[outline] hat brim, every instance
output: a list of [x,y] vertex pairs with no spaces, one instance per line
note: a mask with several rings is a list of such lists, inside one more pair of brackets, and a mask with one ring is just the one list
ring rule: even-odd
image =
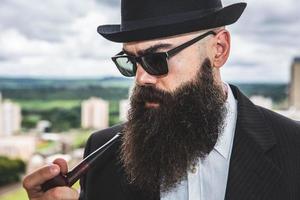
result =
[[213,28],[229,25],[235,23],[239,19],[247,5],[246,3],[237,3],[223,8],[215,12],[202,16],[184,21],[175,21],[160,25],[125,31],[121,31],[121,25],[107,25],[99,26],[97,30],[100,35],[109,40],[115,42],[127,42],[147,40],[175,35]]

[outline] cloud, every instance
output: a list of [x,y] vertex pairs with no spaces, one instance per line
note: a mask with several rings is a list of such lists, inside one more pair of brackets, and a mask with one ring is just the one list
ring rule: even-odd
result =
[[[91,0],[87,1],[77,0],[46,0],[42,1],[36,0],[27,1],[17,0],[2,0],[0,10],[0,76],[33,76],[44,77],[49,76],[82,77],[91,77],[107,75],[120,75],[109,58],[121,50],[121,45],[110,42],[101,37],[96,31],[97,26],[101,24],[111,24],[120,22],[120,0]],[[299,37],[300,23],[300,11],[300,1],[294,0],[281,1],[277,0],[247,0],[248,5],[244,13],[238,22],[228,27],[232,35],[232,45],[230,58],[221,72],[225,80],[231,81],[289,82],[290,65],[294,57],[300,55],[300,41]],[[223,0],[224,6],[238,2],[235,0]]]
[[[117,53],[121,46],[110,42],[103,39],[96,31],[97,26],[111,21],[119,21],[117,13],[118,11],[110,6],[99,4],[94,1],[85,2],[83,1],[69,1],[65,0],[55,1],[46,1],[40,8],[33,6],[38,3],[42,4],[38,1],[32,1],[26,4],[15,0],[13,1],[5,1],[1,7],[6,13],[0,12],[5,18],[0,18],[1,29],[0,36],[0,76],[55,76],[78,77],[100,76],[109,74],[110,73],[117,74],[116,70],[111,70],[113,67],[110,61],[111,52]],[[5,19],[6,23],[2,23],[2,19]],[[26,26],[24,24],[26,20],[28,22]],[[19,16],[27,16],[22,18]]]
[[103,4],[113,7],[119,7],[120,5],[120,1],[122,0],[97,0],[99,4]]
[[[261,1],[247,0],[248,5],[243,15],[237,23],[229,27],[232,32],[232,49],[231,57],[223,72],[224,78],[233,81],[241,81],[248,80],[264,82],[288,82],[290,78],[290,68],[293,58],[300,55],[300,41],[298,38],[298,33],[300,26],[300,14],[298,10],[300,6],[300,2],[295,0],[288,0],[284,1],[264,0]],[[241,76],[240,74],[244,74],[246,76]],[[231,1],[228,3],[232,3],[235,1]]]
[[1,2],[0,12],[1,24],[1,29],[15,29],[22,34],[31,39],[38,39],[52,41],[60,41],[63,36],[70,33],[68,29],[68,25],[74,18],[79,17],[85,14],[88,10],[88,3],[78,0],[73,1],[63,0],[42,1],[36,0],[27,1],[13,0],[6,0],[3,2]]

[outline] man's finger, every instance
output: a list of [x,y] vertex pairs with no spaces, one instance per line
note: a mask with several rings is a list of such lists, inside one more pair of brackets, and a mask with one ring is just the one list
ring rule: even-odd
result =
[[59,165],[60,169],[60,171],[64,174],[66,174],[68,171],[68,167],[67,163],[64,159],[60,158],[58,158],[54,160],[53,163]]
[[78,200],[79,198],[79,193],[75,189],[67,187],[58,187],[51,189],[46,192],[45,195],[46,199],[51,199],[51,200],[55,199],[64,200]]
[[54,177],[60,173],[60,168],[59,166],[55,164],[51,164],[51,165],[43,167],[28,175],[24,178],[23,183],[23,187],[27,190],[34,190],[46,181]]

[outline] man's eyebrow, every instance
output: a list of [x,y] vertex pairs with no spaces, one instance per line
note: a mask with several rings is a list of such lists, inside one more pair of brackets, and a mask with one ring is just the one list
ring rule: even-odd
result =
[[[138,56],[141,56],[149,53],[153,53],[158,51],[158,50],[172,47],[172,44],[166,43],[159,43],[161,44],[157,44],[150,47],[144,50],[141,50],[137,52]],[[134,53],[128,51],[123,48],[122,51],[126,54],[132,56],[137,56],[135,55],[134,54]]]

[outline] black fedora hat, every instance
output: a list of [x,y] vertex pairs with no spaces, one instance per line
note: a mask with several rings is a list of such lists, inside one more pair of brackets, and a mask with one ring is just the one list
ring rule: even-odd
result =
[[223,8],[221,0],[122,0],[121,5],[121,24],[105,25],[99,26],[97,30],[99,34],[100,34],[107,39],[116,42],[126,42],[146,40],[163,37],[170,36],[201,30],[219,27],[231,24],[237,21],[243,12],[246,6],[246,3],[236,3]]

